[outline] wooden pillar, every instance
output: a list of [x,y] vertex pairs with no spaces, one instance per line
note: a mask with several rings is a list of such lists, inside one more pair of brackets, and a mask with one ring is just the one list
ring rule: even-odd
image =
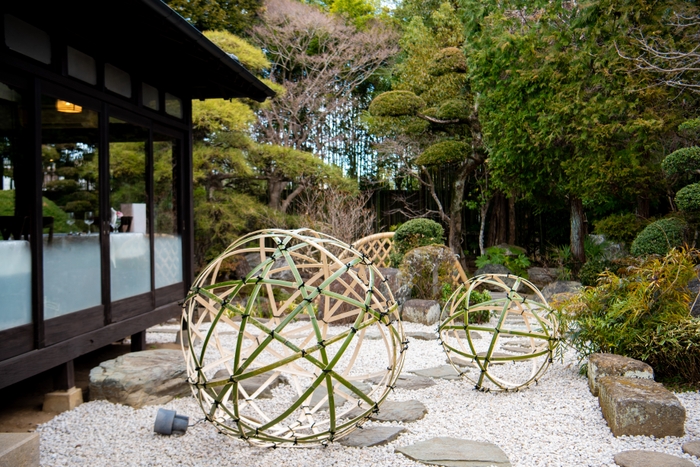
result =
[[71,360],[61,365],[60,365],[54,369],[54,391],[63,391],[71,389],[75,386],[75,377],[74,364],[73,360]]
[[131,335],[131,352],[136,352],[146,350],[146,330]]

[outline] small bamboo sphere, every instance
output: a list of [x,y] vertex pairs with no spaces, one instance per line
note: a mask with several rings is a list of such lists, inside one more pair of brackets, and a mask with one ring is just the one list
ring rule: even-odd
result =
[[[234,242],[197,277],[185,301],[183,318],[187,331],[188,346],[183,346],[190,385],[207,419],[223,433],[262,445],[325,444],[351,432],[379,408],[402,370],[406,341],[396,305],[381,273],[366,256],[339,240],[307,229],[293,231],[270,229],[252,233]],[[383,342],[383,352],[371,352],[363,343],[367,334]]]
[[[473,383],[478,390],[497,391],[519,390],[537,382],[550,365],[559,342],[558,322],[554,313],[536,286],[521,277],[502,274],[487,274],[476,277],[459,287],[448,300],[443,309],[443,320],[439,327],[440,338],[451,365],[465,378]],[[490,289],[491,299],[478,303],[484,296],[476,297],[485,289]],[[484,323],[476,322],[486,319]]]

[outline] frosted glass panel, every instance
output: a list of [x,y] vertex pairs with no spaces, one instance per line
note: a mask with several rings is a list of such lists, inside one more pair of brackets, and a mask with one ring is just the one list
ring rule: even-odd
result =
[[155,287],[158,288],[181,282],[182,282],[182,241],[180,235],[155,234],[154,240],[155,254]]
[[0,330],[31,323],[32,304],[31,299],[31,255],[29,242],[24,240],[0,241],[0,282],[0,301],[2,312],[0,316]]
[[112,233],[110,237],[111,297],[113,301],[143,293],[149,292],[151,288],[150,279],[150,248],[148,235],[143,233]]
[[101,298],[100,244],[98,234],[84,235],[76,235],[56,234],[50,242],[48,236],[44,235],[44,286],[45,290],[44,309],[45,320],[76,311],[100,305]]

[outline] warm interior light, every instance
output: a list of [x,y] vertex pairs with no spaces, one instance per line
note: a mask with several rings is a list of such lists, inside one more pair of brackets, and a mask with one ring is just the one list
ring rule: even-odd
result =
[[56,107],[57,111],[65,113],[78,113],[82,112],[82,107],[67,101],[58,99],[56,103]]

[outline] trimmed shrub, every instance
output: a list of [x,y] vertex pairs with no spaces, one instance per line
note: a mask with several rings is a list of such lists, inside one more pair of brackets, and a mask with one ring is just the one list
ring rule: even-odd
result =
[[466,154],[470,154],[472,149],[469,144],[461,141],[447,140],[431,145],[416,159],[416,163],[420,165],[436,165],[465,160]]
[[402,260],[405,253],[412,249],[433,244],[444,245],[444,230],[440,224],[429,219],[420,218],[410,220],[403,224],[397,229],[393,238],[394,245],[391,257],[391,262],[393,267],[398,267]]
[[595,232],[604,236],[609,240],[617,242],[622,242],[628,245],[632,243],[637,235],[648,225],[648,221],[639,217],[632,213],[614,214],[595,222]]
[[700,211],[700,183],[696,183],[685,186],[676,193],[675,202],[680,210],[688,212],[696,212]]
[[690,295],[686,284],[696,276],[694,264],[700,258],[700,252],[693,250],[674,249],[664,257],[649,256],[644,259],[637,259],[634,264],[619,268],[617,272],[607,271],[602,274],[596,287],[587,287],[573,298],[560,306],[560,318],[561,328],[572,347],[576,349],[582,359],[595,352],[613,353],[641,360],[651,365],[662,379],[680,377],[686,382],[700,382],[700,321],[691,317],[689,309]]
[[465,73],[467,68],[467,61],[463,52],[458,47],[446,47],[448,48],[441,49],[430,62],[428,68],[431,75],[436,76],[440,76],[450,72]]
[[369,109],[371,116],[386,117],[396,117],[410,115],[414,114],[426,106],[425,102],[415,94],[409,91],[398,90],[383,93],[376,97],[370,105]]
[[662,163],[662,168],[665,173],[670,176],[681,176],[693,171],[700,170],[700,147],[689,147],[676,150],[665,158]]
[[445,120],[455,120],[453,119],[465,120],[469,118],[472,112],[472,109],[469,103],[463,99],[452,99],[442,103],[438,109],[435,115],[437,118]]
[[637,256],[652,254],[664,255],[674,248],[682,246],[684,242],[684,236],[687,225],[681,218],[668,218],[661,219],[650,224],[643,230],[639,234],[632,243],[630,251],[632,255]]

